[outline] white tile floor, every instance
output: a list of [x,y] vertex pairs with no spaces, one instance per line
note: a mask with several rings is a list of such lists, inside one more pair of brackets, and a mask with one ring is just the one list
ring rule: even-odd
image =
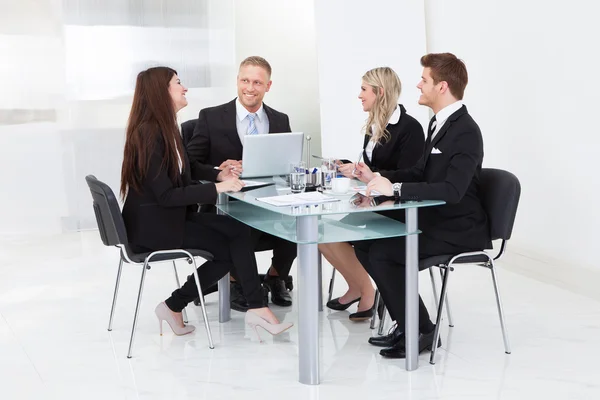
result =
[[[243,314],[232,311],[232,322],[218,324],[216,295],[206,296],[216,348],[208,350],[199,308],[189,308],[190,318],[199,329],[192,336],[176,337],[170,332],[160,337],[152,308],[173,290],[172,270],[168,264],[158,265],[148,272],[133,359],[127,360],[126,354],[140,271],[131,267],[124,270],[113,333],[106,330],[117,264],[117,250],[102,246],[96,231],[41,238],[3,238],[0,253],[0,399],[280,399],[398,399],[600,399],[600,302],[501,269],[500,278],[513,354],[505,356],[489,274],[486,270],[465,266],[453,273],[450,292],[455,322],[455,328],[444,327],[442,334],[443,345],[436,366],[428,364],[428,355],[421,355],[419,371],[406,373],[403,361],[382,359],[366,340],[372,333],[367,323],[350,323],[347,312],[324,311],[321,315],[321,386],[310,387],[297,383],[297,328],[275,338],[264,336],[267,341],[261,345],[243,323]],[[421,273],[421,291],[433,310],[433,303],[428,275]],[[275,313],[286,321],[297,321],[297,308],[286,309],[274,307]],[[339,279],[335,292],[340,295],[346,289]],[[268,252],[259,257],[259,264],[268,264]],[[180,276],[187,275],[186,264],[181,264]],[[330,267],[325,266],[324,275],[329,277]]]

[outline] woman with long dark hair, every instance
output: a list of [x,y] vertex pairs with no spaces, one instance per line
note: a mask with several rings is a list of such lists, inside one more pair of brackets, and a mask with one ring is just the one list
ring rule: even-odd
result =
[[[202,290],[212,285],[234,268],[250,307],[245,318],[247,323],[256,330],[256,326],[260,326],[272,334],[278,334],[291,327],[292,323],[280,323],[272,312],[263,305],[263,293],[259,278],[248,227],[226,216],[196,212],[197,204],[215,204],[218,193],[241,190],[243,183],[229,170],[223,170],[222,181],[218,183],[194,184],[191,180],[189,161],[183,147],[176,116],[177,112],[187,105],[186,89],[181,83],[176,71],[167,67],[155,67],[138,73],[132,106],[127,128],[122,168],[120,193],[125,202],[122,212],[130,244],[134,251],[145,252],[173,248],[190,248],[210,251],[215,258],[197,269]],[[194,279],[190,277],[184,285],[156,307],[155,312],[160,322],[166,321],[177,336],[191,333],[195,328],[190,325],[184,325],[181,312],[186,305],[199,295]]]

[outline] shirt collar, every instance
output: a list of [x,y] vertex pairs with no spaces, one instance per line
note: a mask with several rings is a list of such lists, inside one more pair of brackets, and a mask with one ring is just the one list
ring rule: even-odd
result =
[[436,115],[436,119],[437,125],[435,126],[439,127],[454,113],[460,109],[463,105],[463,102],[459,100],[445,107],[439,111]]
[[388,124],[392,124],[394,125],[398,123],[400,119],[401,115],[401,111],[399,106],[397,105],[388,122]]
[[[236,111],[237,117],[240,122],[244,120],[250,112],[243,106],[239,100],[239,98],[236,98]],[[255,113],[258,120],[262,122],[264,117],[266,116],[266,114],[264,110],[263,104],[262,103],[260,107]]]

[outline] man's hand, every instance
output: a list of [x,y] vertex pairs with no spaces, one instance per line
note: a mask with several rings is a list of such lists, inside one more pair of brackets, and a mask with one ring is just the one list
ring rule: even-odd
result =
[[356,169],[354,175],[357,178],[361,181],[365,183],[369,183],[372,179],[376,177],[378,175],[375,175],[365,163],[361,162],[360,162],[356,164]]
[[393,196],[393,192],[392,183],[386,178],[379,176],[377,176],[369,182],[367,186],[366,195],[369,196],[371,195],[371,192],[376,191],[383,195],[388,196]]
[[217,183],[215,184],[217,192],[219,193],[228,192],[239,192],[245,185],[242,181],[236,178]]
[[238,179],[240,174],[241,174],[241,167],[239,170],[236,168],[232,166],[227,166],[218,174],[216,179],[220,182],[234,179]]

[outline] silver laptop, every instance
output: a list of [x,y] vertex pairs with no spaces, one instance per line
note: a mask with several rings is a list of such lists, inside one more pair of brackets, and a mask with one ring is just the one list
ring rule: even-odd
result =
[[248,135],[244,137],[243,155],[242,157],[243,169],[242,178],[267,177],[267,176],[286,175],[290,173],[291,164],[296,164],[300,162],[302,158],[304,139],[304,134],[301,132],[294,132],[290,133],[276,133],[256,135]]

